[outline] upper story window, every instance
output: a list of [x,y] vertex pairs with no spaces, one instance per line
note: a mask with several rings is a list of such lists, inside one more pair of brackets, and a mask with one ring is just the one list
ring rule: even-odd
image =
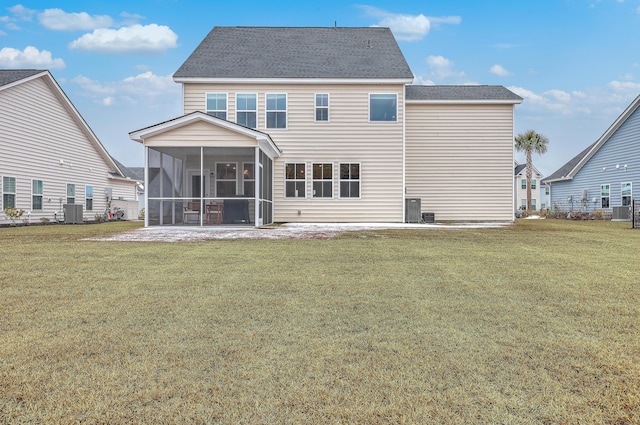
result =
[[15,208],[16,202],[15,198],[16,196],[16,177],[8,177],[4,176],[2,180],[2,208],[9,208],[7,207]]
[[257,94],[250,94],[238,93],[236,96],[236,123],[251,128],[257,128]]
[[305,174],[305,163],[285,163],[285,198],[305,198],[306,194],[305,187],[306,183]]
[[67,194],[66,203],[69,204],[74,204],[75,202],[75,184],[73,184],[67,183],[66,188],[67,186],[67,191],[66,189]]
[[32,180],[32,210],[43,210],[43,180]]
[[608,184],[604,184],[606,185],[601,185],[601,208],[609,208],[610,202],[609,204],[610,196],[610,185]]
[[632,189],[632,183],[630,182],[625,182],[627,183],[622,183],[621,186],[622,206],[627,206],[631,205]]
[[522,179],[521,182],[521,189],[526,189],[527,185],[526,183],[526,179]]
[[224,93],[206,93],[206,113],[219,118],[227,120],[227,95]]
[[370,94],[370,103],[369,107],[370,113],[370,121],[397,121],[397,94]]
[[315,121],[329,121],[329,94],[315,94]]
[[548,186],[546,186],[545,189],[545,195],[549,195],[550,194],[550,190]]
[[287,128],[287,94],[266,94],[266,128]]
[[531,181],[531,189],[534,189],[535,191],[536,187],[536,181],[537,180],[533,179]]

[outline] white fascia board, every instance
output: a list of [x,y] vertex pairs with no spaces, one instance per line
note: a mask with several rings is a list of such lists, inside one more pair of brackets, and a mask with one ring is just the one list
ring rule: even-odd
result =
[[174,82],[179,83],[213,83],[222,84],[227,83],[250,84],[410,84],[414,79],[369,79],[365,78],[359,79],[336,79],[314,78],[247,78],[243,79],[235,78],[209,78],[187,77],[174,78]]

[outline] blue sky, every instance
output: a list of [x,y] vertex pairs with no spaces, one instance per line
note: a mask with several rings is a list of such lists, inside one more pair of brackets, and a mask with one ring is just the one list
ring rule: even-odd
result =
[[[534,157],[534,164],[544,175],[549,175],[599,137],[640,92],[640,0],[554,0],[531,2],[492,0],[415,0],[347,2],[343,0],[270,2],[250,0],[236,2],[181,0],[104,1],[92,0],[55,2],[26,0],[21,2],[4,1],[0,14],[0,68],[26,68],[49,69],[79,111],[110,153],[127,166],[143,166],[142,147],[128,138],[129,132],[181,115],[180,86],[172,81],[172,75],[213,26],[334,26],[362,27],[383,26],[391,28],[419,84],[478,84],[503,85],[523,97],[525,102],[515,108],[515,133],[531,128],[551,139],[548,154]],[[524,155],[517,154],[516,159],[524,162]]]

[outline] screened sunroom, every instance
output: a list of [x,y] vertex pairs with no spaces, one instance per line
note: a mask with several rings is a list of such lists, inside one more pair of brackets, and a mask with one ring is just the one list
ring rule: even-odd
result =
[[235,225],[259,226],[273,223],[273,160],[280,152],[268,135],[203,113],[196,112],[186,116],[131,133],[131,138],[145,145],[145,189],[146,193],[145,226],[171,225],[200,226],[214,226]]

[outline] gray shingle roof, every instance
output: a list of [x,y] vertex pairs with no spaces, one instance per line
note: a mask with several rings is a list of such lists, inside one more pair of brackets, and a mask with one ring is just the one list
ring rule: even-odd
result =
[[412,79],[413,75],[392,33],[388,28],[300,27],[214,27],[210,32],[176,72],[173,78],[308,78],[341,79]]
[[437,85],[422,86],[412,85],[406,86],[406,96],[407,100],[425,101],[431,101],[435,100],[444,101],[497,101],[520,102],[524,99],[502,86],[474,85],[461,85],[457,86]]
[[0,87],[23,79],[39,73],[43,72],[43,70],[26,69],[6,70],[2,69],[4,70],[0,70]]

